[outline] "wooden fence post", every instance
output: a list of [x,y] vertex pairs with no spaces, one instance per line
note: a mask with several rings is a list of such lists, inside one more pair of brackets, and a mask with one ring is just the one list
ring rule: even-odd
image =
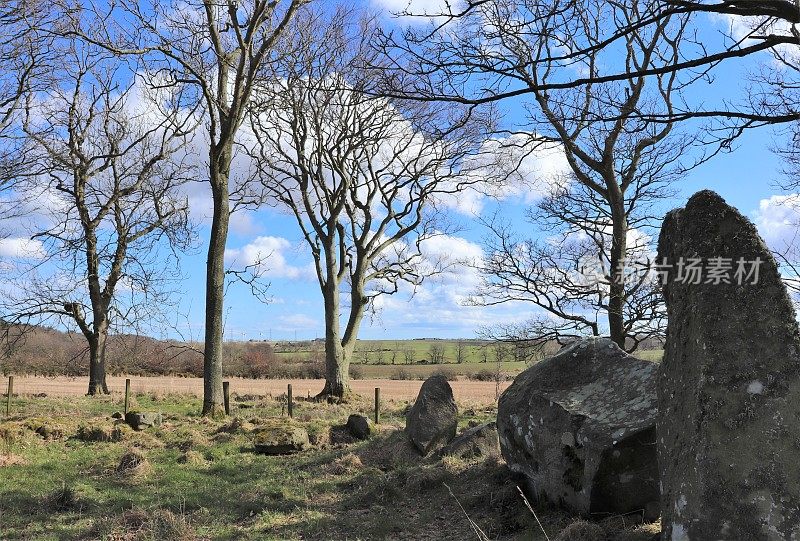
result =
[[126,378],[125,383],[124,411],[124,415],[127,415],[129,412],[130,400],[130,396],[131,380],[128,378]]
[[288,383],[287,396],[287,409],[288,415],[291,419],[293,416],[293,404],[292,385]]
[[229,392],[230,386],[230,381],[224,381],[223,384],[224,402],[225,414],[230,416],[230,396]]
[[380,414],[380,388],[376,386],[375,390],[374,420],[375,424],[379,424]]
[[6,416],[10,416],[11,405],[13,392],[13,387],[14,377],[9,375],[8,382],[7,393]]

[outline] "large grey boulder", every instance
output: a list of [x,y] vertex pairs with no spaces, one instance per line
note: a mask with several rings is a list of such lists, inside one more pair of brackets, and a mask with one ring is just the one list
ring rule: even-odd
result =
[[132,429],[139,431],[149,427],[160,426],[162,423],[162,417],[161,413],[151,412],[138,412],[132,411],[125,414],[125,421]]
[[[659,378],[658,452],[663,486],[661,507],[663,540],[800,540],[800,338],[794,310],[778,272],[777,265],[753,224],[712,191],[695,193],[684,208],[667,214],[659,240],[659,260],[677,266],[667,269],[664,290],[669,319],[665,354]],[[681,259],[701,258],[706,269],[701,284],[680,282],[677,265]],[[715,257],[729,259],[732,265],[728,283],[707,283]],[[740,284],[735,275],[740,257],[745,261],[761,261],[757,283],[751,277]]]
[[452,456],[464,459],[475,458],[484,458],[494,456],[500,456],[499,440],[496,423],[492,422],[470,428],[463,433],[459,435],[446,446],[441,451],[442,456]]
[[269,455],[280,455],[291,454],[306,450],[311,446],[308,433],[303,427],[288,420],[273,420],[261,426],[258,430],[254,432],[254,448],[257,453]]
[[420,452],[425,455],[446,445],[455,437],[457,425],[457,408],[453,395],[452,389],[445,376],[437,374],[430,377],[423,384],[415,402],[406,415],[406,432],[411,440]]
[[655,441],[657,365],[628,355],[608,338],[591,338],[577,341],[521,373],[499,399],[497,424],[502,454],[511,469],[526,476],[531,492],[583,515],[594,513],[626,513],[643,510],[648,519],[657,517],[659,494]]

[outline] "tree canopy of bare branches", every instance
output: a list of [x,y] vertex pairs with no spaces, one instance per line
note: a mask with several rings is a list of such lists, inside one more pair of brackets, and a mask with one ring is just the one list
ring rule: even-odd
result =
[[16,279],[8,282],[1,308],[5,321],[19,325],[56,321],[77,327],[86,339],[89,353],[89,394],[107,393],[105,355],[110,328],[133,330],[153,317],[165,302],[165,282],[175,277],[169,274],[169,254],[188,245],[191,239],[187,199],[178,191],[193,173],[178,157],[194,119],[171,107],[177,101],[170,91],[150,96],[134,85],[120,87],[123,68],[107,53],[76,43],[61,59],[60,86],[27,100],[22,126],[23,169],[17,172],[13,195],[18,205],[30,207],[30,224],[24,227],[31,235],[28,251],[18,257]]
[[232,178],[231,168],[237,149],[237,138],[254,90],[258,71],[277,58],[276,44],[299,7],[310,0],[250,0],[235,2],[207,0],[173,1],[150,3],[122,0],[107,10],[104,3],[92,3],[91,9],[96,16],[89,27],[79,31],[82,36],[121,56],[135,56],[140,58],[153,86],[183,86],[189,91],[183,93],[185,105],[204,119],[204,135],[209,142],[207,178],[213,201],[213,208],[206,273],[205,362],[203,415],[224,415],[222,377],[223,306],[226,279],[224,257],[231,211],[252,202],[244,179]]
[[[640,340],[658,332],[662,319],[652,278],[646,271],[632,280],[625,264],[642,259],[648,237],[636,230],[654,226],[652,205],[670,193],[670,186],[691,164],[682,164],[681,157],[694,138],[678,132],[672,123],[649,120],[654,113],[670,116],[684,89],[695,77],[679,78],[679,71],[645,76],[651,67],[676,63],[681,57],[686,39],[687,16],[662,17],[657,24],[634,28],[651,11],[647,4],[633,0],[611,3],[595,0],[577,2],[508,0],[483,4],[459,20],[457,37],[442,38],[435,43],[452,51],[453,69],[464,69],[448,83],[451,89],[468,83],[458,79],[468,76],[493,86],[515,84],[531,100],[524,105],[526,117],[517,121],[508,143],[522,147],[556,146],[564,151],[568,172],[561,178],[538,179],[552,184],[549,194],[531,215],[532,221],[555,238],[517,238],[503,222],[490,221],[489,255],[483,270],[485,281],[474,301],[485,305],[527,299],[547,314],[532,323],[542,338],[566,339],[579,334],[608,334],[622,347],[636,347]],[[623,80],[602,81],[601,72],[608,69],[628,73]],[[599,280],[587,281],[583,271],[591,262],[601,270]],[[606,50],[608,36],[619,35],[616,52]],[[583,77],[591,81],[580,86],[572,84]],[[482,88],[472,80],[470,87]]]
[[274,202],[293,213],[313,256],[317,278],[325,301],[327,382],[321,395],[345,396],[349,391],[348,370],[362,317],[378,296],[397,292],[402,283],[418,286],[426,277],[442,270],[443,262],[424,257],[425,241],[448,231],[440,206],[441,200],[485,179],[470,174],[470,163],[477,163],[485,130],[478,112],[441,105],[391,101],[364,93],[380,57],[369,44],[377,29],[373,18],[342,7],[330,15],[306,10],[296,18],[281,50],[291,52],[283,62],[272,64],[273,71],[263,70],[252,116],[263,185]]

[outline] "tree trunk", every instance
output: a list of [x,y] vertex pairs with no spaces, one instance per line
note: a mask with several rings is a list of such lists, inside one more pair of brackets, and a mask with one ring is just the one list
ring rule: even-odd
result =
[[223,374],[222,359],[223,331],[224,283],[225,276],[224,259],[229,223],[229,211],[228,174],[231,162],[223,155],[215,160],[212,153],[212,169],[216,167],[216,174],[212,173],[211,185],[214,205],[207,259],[204,370],[204,398],[202,415],[214,417],[224,415]]
[[322,398],[332,397],[345,400],[350,392],[349,379],[349,365],[353,349],[352,344],[343,345],[340,329],[340,298],[339,285],[335,278],[329,272],[327,280],[323,293],[325,304],[325,323],[326,329],[325,340],[326,382],[324,387],[317,397]]
[[103,394],[109,394],[109,390],[107,386],[105,364],[105,356],[107,340],[107,333],[100,331],[89,343],[90,362],[89,365],[89,386],[87,395],[92,396]]
[[623,201],[612,203],[612,217],[613,223],[612,244],[610,254],[611,278],[609,292],[609,302],[608,317],[610,338],[624,351],[626,338],[624,329],[625,277],[624,273],[627,251],[627,238],[628,226],[624,211]]

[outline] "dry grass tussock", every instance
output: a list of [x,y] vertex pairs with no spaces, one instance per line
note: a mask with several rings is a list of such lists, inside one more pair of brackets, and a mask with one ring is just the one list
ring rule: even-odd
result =
[[145,477],[151,470],[151,466],[145,454],[137,448],[133,447],[125,452],[121,457],[115,471],[126,478],[136,480]]
[[197,535],[194,527],[188,517],[181,513],[176,514],[166,509],[146,509],[134,508],[122,514],[111,526],[111,532],[103,538],[109,541],[199,541],[203,539]]

